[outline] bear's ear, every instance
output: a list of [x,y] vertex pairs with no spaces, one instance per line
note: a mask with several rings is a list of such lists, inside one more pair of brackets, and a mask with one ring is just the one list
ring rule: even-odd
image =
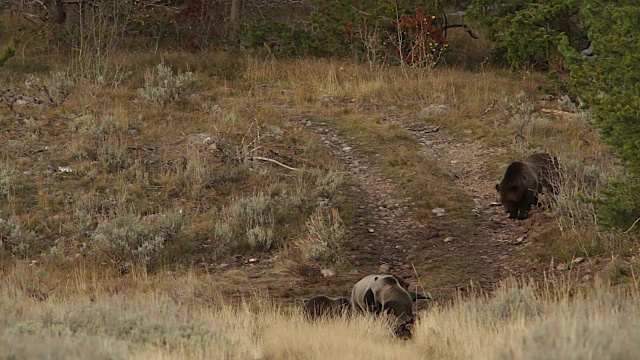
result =
[[495,187],[496,191],[499,192],[500,192],[500,184],[496,184]]

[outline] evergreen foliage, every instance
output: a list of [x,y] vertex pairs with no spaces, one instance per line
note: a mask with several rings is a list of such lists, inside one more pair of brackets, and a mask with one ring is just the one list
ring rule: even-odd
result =
[[571,82],[576,91],[584,102],[592,107],[597,125],[601,133],[601,138],[614,147],[626,167],[627,177],[612,182],[600,200],[599,221],[604,226],[610,227],[629,228],[640,215],[640,73],[638,69],[640,62],[640,4],[634,0],[610,0],[602,2],[585,2],[582,12],[590,24],[589,37],[595,56],[588,57],[573,51],[565,39],[563,50],[569,61],[571,72]]
[[516,68],[529,67],[547,69],[552,61],[560,61],[555,58],[560,54],[557,50],[562,34],[566,35],[574,48],[581,50],[589,46],[586,37],[586,28],[584,20],[579,11],[581,0],[539,0],[535,1],[513,0],[474,0],[470,13],[471,20],[483,26],[487,31],[489,38],[495,42],[496,47],[493,52],[494,62]]

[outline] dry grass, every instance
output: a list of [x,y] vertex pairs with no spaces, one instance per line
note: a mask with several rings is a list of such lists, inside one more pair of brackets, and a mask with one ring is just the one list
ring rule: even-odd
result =
[[[0,280],[0,340],[5,358],[47,357],[52,358],[146,358],[282,359],[395,359],[418,358],[447,359],[606,359],[633,358],[640,349],[635,325],[640,319],[637,288],[612,287],[601,282],[587,288],[559,278],[548,279],[544,286],[507,280],[490,297],[478,294],[420,312],[412,340],[405,341],[392,338],[390,327],[380,318],[361,316],[325,320],[315,323],[304,321],[300,307],[282,308],[257,294],[234,305],[219,293],[215,278],[187,273],[180,276],[164,273],[149,277],[135,273],[119,279],[90,267],[78,267],[70,273],[53,270],[48,275],[33,267],[19,265],[7,270]],[[41,279],[44,287],[54,281],[59,285],[46,300],[36,298],[20,284],[25,279]]]
[[632,358],[638,349],[637,338],[632,325],[640,315],[637,303],[637,288],[627,289],[615,288],[599,283],[593,288],[576,288],[571,282],[555,283],[555,290],[542,289],[532,284],[518,284],[514,281],[507,281],[490,298],[478,297],[466,300],[450,308],[433,308],[420,324],[416,344],[424,349],[429,349],[433,358],[470,359],[599,359]]
[[[548,151],[559,156],[564,171],[550,215],[559,226],[536,232],[541,242],[568,258],[578,251],[598,253],[610,252],[610,241],[596,231],[593,205],[583,200],[598,195],[609,179],[619,173],[609,149],[601,143],[591,125],[588,112],[561,118],[540,113],[541,107],[555,107],[536,100],[538,85],[544,81],[541,75],[490,70],[376,68],[341,60],[298,59],[280,60],[212,54],[195,57],[179,53],[157,55],[145,54],[121,55],[117,62],[127,64],[121,71],[132,74],[116,87],[81,82],[64,86],[70,92],[61,107],[2,109],[3,118],[10,130],[0,165],[0,196],[7,199],[0,216],[47,240],[34,249],[46,251],[60,239],[66,248],[57,247],[63,254],[74,255],[89,248],[91,233],[109,207],[124,207],[137,216],[181,210],[188,214],[175,246],[167,247],[167,251],[189,250],[194,256],[214,259],[234,249],[277,249],[305,241],[309,217],[323,207],[335,208],[348,220],[350,204],[341,181],[331,179],[343,169],[318,140],[289,119],[302,114],[334,129],[404,189],[420,209],[417,214],[426,218],[433,207],[443,207],[454,216],[469,217],[466,195],[450,186],[450,175],[436,163],[419,154],[420,144],[396,120],[420,121],[414,115],[425,105],[441,103],[452,105],[454,112],[424,120],[481,140],[487,147],[503,147],[509,151],[489,161],[498,179],[504,165],[535,151]],[[160,62],[175,74],[193,73],[188,93],[178,89],[164,89],[162,94],[176,90],[182,95],[156,105],[140,98],[139,91]],[[239,212],[240,219],[232,219],[233,204],[260,193],[276,208],[263,219],[250,219],[251,211]],[[61,62],[54,57],[36,74],[41,84],[60,83]],[[30,75],[14,71],[10,62],[0,74],[19,90]],[[302,171],[296,172],[253,157],[269,158]],[[205,145],[192,142],[200,137],[213,139]],[[37,252],[11,253],[16,256],[37,256]],[[166,254],[165,259],[179,259],[182,254]],[[50,170],[69,167],[70,174]],[[590,245],[574,243],[586,236]],[[232,240],[249,237],[250,242]]]
[[[616,281],[635,284],[633,289],[597,283],[592,289],[551,278],[544,286],[509,282],[489,296],[475,295],[423,311],[412,341],[392,339],[387,323],[366,316],[308,324],[296,308],[283,308],[261,294],[243,298],[232,271],[222,278],[197,271],[179,272],[196,264],[221,264],[229,255],[279,254],[279,264],[329,266],[340,261],[345,228],[355,222],[353,211],[360,205],[339,162],[320,141],[292,119],[304,116],[334,130],[406,192],[397,198],[411,198],[425,219],[433,207],[445,207],[461,228],[470,214],[465,205],[471,203],[437,162],[420,155],[421,146],[398,120],[442,125],[459,134],[509,151],[487,162],[498,178],[503,165],[540,149],[557,154],[563,167],[558,194],[544,220],[531,231],[542,257],[567,261],[582,254],[634,259],[640,252],[636,237],[598,231],[593,216],[595,208],[583,199],[597,196],[609,178],[620,172],[609,149],[598,140],[587,112],[562,118],[541,114],[541,107],[555,107],[535,100],[542,75],[484,68],[474,72],[452,67],[432,69],[400,69],[332,59],[276,59],[232,54],[120,53],[109,47],[109,57],[95,60],[74,57],[72,62],[49,44],[43,35],[16,17],[1,14],[6,29],[16,29],[18,54],[0,69],[0,86],[30,97],[43,97],[42,85],[54,90],[56,105],[0,107],[0,356],[8,358],[120,358],[357,359],[361,358],[512,359],[584,359],[629,358],[638,353],[638,333],[633,327],[640,319],[635,264],[617,260],[603,274]],[[415,114],[428,104],[450,104],[454,112],[420,121]],[[163,222],[166,214],[180,214],[179,220]],[[159,70],[171,81],[158,81]]]

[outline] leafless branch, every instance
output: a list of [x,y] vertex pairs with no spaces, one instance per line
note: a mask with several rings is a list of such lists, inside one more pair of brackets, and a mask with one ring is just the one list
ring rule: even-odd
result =
[[291,167],[280,162],[276,160],[268,158],[257,156],[253,156],[251,157],[247,157],[248,160],[259,160],[271,162],[290,170],[297,171],[301,170],[300,169]]

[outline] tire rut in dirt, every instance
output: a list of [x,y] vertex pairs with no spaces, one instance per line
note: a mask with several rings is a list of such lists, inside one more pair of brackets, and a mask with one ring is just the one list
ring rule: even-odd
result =
[[[511,236],[515,225],[498,222],[495,232],[482,224],[492,221],[490,215],[480,214],[474,224],[474,229],[467,229],[455,218],[434,217],[425,223],[416,220],[414,214],[415,209],[410,197],[383,175],[382,170],[364,156],[359,156],[357,147],[337,135],[336,131],[322,121],[308,116],[298,115],[289,118],[318,136],[334,155],[340,159],[357,184],[352,190],[362,202],[356,214],[357,220],[347,228],[348,235],[344,245],[348,251],[345,255],[357,271],[346,275],[354,281],[364,275],[377,272],[381,264],[389,264],[391,272],[406,277],[415,276],[414,265],[418,263],[421,270],[418,276],[428,278],[429,292],[441,299],[450,299],[460,288],[467,288],[471,281],[485,290],[490,290],[495,283],[506,276],[520,273],[519,268],[513,260],[518,254],[517,248],[505,242],[499,242],[497,236]],[[431,134],[437,137],[426,141],[443,141],[443,135],[423,130],[421,134]],[[486,192],[481,196],[485,201],[492,196]],[[457,239],[451,243],[444,243],[446,237]],[[469,193],[469,188],[462,185],[463,189]],[[462,186],[455,182],[451,186]],[[406,128],[415,135],[411,128]],[[435,155],[426,151],[429,156]]]

